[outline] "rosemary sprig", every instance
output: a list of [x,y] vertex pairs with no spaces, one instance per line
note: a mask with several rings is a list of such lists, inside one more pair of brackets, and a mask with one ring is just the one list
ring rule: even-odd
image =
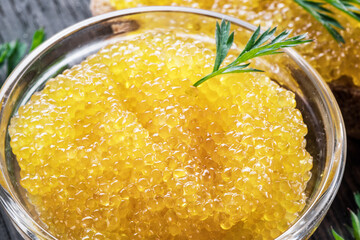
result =
[[[7,75],[9,75],[16,66],[23,58],[26,55],[27,51],[27,44],[19,41],[20,40],[14,40],[16,41],[7,42],[9,43],[0,44],[0,69],[6,62],[7,68]],[[34,49],[44,41],[45,35],[44,31],[42,28],[35,31],[32,38],[32,43],[30,48],[29,51],[30,52]],[[4,81],[0,81],[0,88],[3,82]]]
[[[347,226],[347,228],[355,240],[360,240],[360,193],[354,193],[354,196],[356,204],[358,208],[357,212],[356,213],[351,210],[350,209],[351,224],[352,222],[351,227],[349,226]],[[337,233],[333,228],[332,230],[332,234],[335,240],[345,240],[342,236]]]
[[[220,69],[221,65],[228,53],[234,41],[234,32],[229,35],[230,31],[230,23],[223,20],[220,25],[216,22],[216,30],[215,34],[216,42],[216,57],[214,67],[212,72],[199,80],[193,86],[197,87],[202,83],[209,79],[218,75],[232,73],[255,72],[262,72],[262,70],[247,67],[251,64],[246,62],[249,60],[257,57],[282,53],[279,49],[284,48],[291,47],[312,41],[313,40],[303,40],[306,36],[306,34],[301,35],[289,38],[287,38],[291,32],[287,30],[284,31],[274,38],[273,38],[275,31],[276,31],[276,27],[272,29],[270,28],[260,35],[261,30],[260,25],[255,31],[247,43],[244,49],[234,61],[228,65]],[[272,40],[266,44],[265,43],[272,38]]]
[[333,37],[336,41],[341,43],[345,43],[344,39],[341,35],[336,28],[343,29],[344,29],[342,25],[333,17],[331,15],[332,13],[333,12],[323,6],[326,4],[323,2],[317,2],[309,0],[293,0],[308,12],[319,22],[320,22]]
[[360,21],[360,9],[356,5],[360,5],[360,0],[319,0],[315,1],[309,0],[294,0],[294,1],[312,15],[317,21],[321,23],[337,42],[341,43],[345,43],[344,39],[341,35],[338,30],[344,29],[342,25],[333,17],[334,13],[325,6],[327,3],[339,10],[359,21]]
[[42,43],[45,39],[45,33],[43,28],[39,28],[41,29],[36,30],[33,35],[32,41],[30,49],[30,53],[33,50]]
[[360,0],[324,0],[339,10],[343,12],[352,17],[358,21],[360,21],[360,9],[354,4],[356,4],[360,5]]

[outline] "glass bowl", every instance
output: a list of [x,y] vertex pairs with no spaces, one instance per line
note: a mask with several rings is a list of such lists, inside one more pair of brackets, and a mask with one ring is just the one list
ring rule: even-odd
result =
[[[245,44],[256,27],[248,23],[232,17],[210,11],[179,7],[143,7],[113,12],[88,19],[72,26],[55,35],[33,51],[22,61],[7,79],[0,92],[1,104],[1,129],[0,142],[2,146],[0,153],[1,182],[0,193],[0,201],[14,225],[23,237],[27,239],[57,239],[47,229],[38,216],[33,206],[27,201],[26,192],[19,183],[19,167],[9,144],[8,126],[12,115],[16,113],[19,106],[27,102],[34,92],[40,90],[48,79],[67,68],[77,64],[109,43],[119,38],[123,39],[150,29],[159,28],[170,29],[176,27],[181,27],[189,34],[193,34],[205,41],[214,41],[215,22],[224,19],[230,21],[236,36],[235,44],[240,46]],[[314,166],[312,170],[312,177],[308,184],[306,191],[308,197],[306,206],[292,226],[276,239],[306,239],[313,233],[327,212],[336,194],[343,174],[345,164],[346,144],[344,123],[338,106],[329,88],[316,71],[293,49],[286,49],[284,54],[262,58],[253,62],[253,66],[260,64],[261,69],[265,70],[271,78],[286,88],[291,89],[296,95],[297,107],[301,112],[310,132],[306,135],[307,149],[314,158]]]

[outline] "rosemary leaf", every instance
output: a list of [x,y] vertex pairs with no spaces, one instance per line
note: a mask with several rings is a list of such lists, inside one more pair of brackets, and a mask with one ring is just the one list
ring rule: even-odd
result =
[[228,53],[234,40],[234,35],[233,31],[229,36],[230,30],[230,22],[226,22],[223,20],[220,24],[216,23],[216,30],[215,34],[216,42],[216,57],[214,67],[212,72],[199,80],[192,86],[196,87],[209,79],[222,74],[236,73],[253,72],[262,72],[262,70],[247,67],[251,64],[245,62],[257,57],[282,53],[279,49],[296,46],[313,40],[305,40],[306,34],[288,38],[290,31],[284,31],[274,38],[276,28],[270,28],[261,34],[261,30],[260,26],[256,29],[243,50],[235,60],[227,66],[220,68]]
[[[324,8],[325,2],[321,2],[309,0],[294,0],[294,1],[313,16],[316,20],[322,24],[338,43],[345,43],[344,39],[341,35],[336,28],[340,29],[344,29],[342,25],[332,16],[332,11],[325,7]],[[327,1],[334,2],[339,0],[324,0]]]
[[360,1],[358,0],[324,0],[339,10],[343,12],[352,17],[358,21],[360,21],[360,9],[355,5],[351,3],[354,3],[360,5]]
[[33,35],[31,46],[29,52],[31,52],[33,50],[43,42],[45,38],[45,33],[43,28],[39,28],[41,29],[36,30]]
[[332,234],[335,240],[346,240],[342,237],[332,228],[331,232],[332,230]]
[[12,52],[9,56],[7,60],[7,64],[8,76],[16,66],[22,59],[25,55],[27,50],[27,44],[25,43],[19,42],[21,41],[16,40]]

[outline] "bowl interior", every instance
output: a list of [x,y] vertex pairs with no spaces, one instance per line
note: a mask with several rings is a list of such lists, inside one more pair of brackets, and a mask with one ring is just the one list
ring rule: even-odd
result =
[[[202,41],[214,42],[215,23],[219,18],[191,13],[179,12],[152,12],[148,13],[141,13],[120,17],[115,14],[111,17],[101,19],[93,24],[84,23],[80,29],[69,29],[65,32],[49,40],[49,44],[38,51],[24,69],[18,70],[18,74],[8,89],[4,89],[6,96],[3,102],[1,123],[3,131],[0,138],[4,145],[1,162],[3,169],[8,169],[4,173],[10,193],[15,199],[45,231],[46,227],[40,220],[33,206],[26,197],[26,190],[22,188],[19,182],[20,178],[20,170],[16,158],[12,152],[9,142],[10,138],[7,130],[11,117],[17,112],[18,107],[26,103],[34,92],[42,89],[48,80],[64,70],[78,63],[108,44],[119,39],[126,39],[150,30],[158,28],[169,30],[182,28],[182,34],[190,34]],[[285,54],[262,58],[252,63],[265,71],[271,78],[283,86],[296,93],[297,107],[301,112],[308,128],[307,141],[307,149],[314,159],[311,179],[308,184],[306,191],[308,197],[307,204],[300,217],[308,211],[321,194],[325,176],[331,167],[329,155],[329,128],[326,123],[331,121],[324,106],[324,101],[319,97],[319,93],[306,72],[294,59],[290,51]],[[238,21],[232,23],[232,27],[235,32],[235,44],[241,47],[246,43],[252,33],[249,26]]]

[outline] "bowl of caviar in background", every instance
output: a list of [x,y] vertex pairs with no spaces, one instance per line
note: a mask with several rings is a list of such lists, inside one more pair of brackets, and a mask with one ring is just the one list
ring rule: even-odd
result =
[[318,73],[293,49],[283,49],[284,53],[254,59],[250,66],[266,72],[238,73],[247,66],[237,66],[233,73],[215,77],[196,87],[192,85],[214,69],[216,47],[214,34],[217,24],[226,19],[235,35],[224,64],[230,64],[247,44],[257,27],[243,21],[218,13],[202,10],[177,7],[144,7],[113,12],[83,21],[62,31],[37,48],[23,60],[5,82],[0,94],[2,101],[1,115],[2,133],[1,168],[2,174],[1,202],[21,235],[27,239],[202,239],[306,239],[314,232],[329,208],[341,181],[345,163],[346,142],[344,124],[339,109],[331,92]]
[[339,2],[322,0],[318,1],[290,0],[267,1],[259,0],[254,1],[242,0],[237,1],[225,0],[220,2],[199,0],[179,1],[163,0],[155,3],[148,0],[140,0],[128,2],[119,0],[91,0],[92,13],[96,15],[112,11],[141,6],[164,5],[191,7],[209,10],[221,13],[244,20],[255,25],[272,26],[277,26],[282,30],[286,28],[291,29],[296,35],[307,31],[309,38],[314,39],[313,44],[298,46],[297,50],[320,74],[329,85],[339,103],[345,122],[348,136],[359,139],[360,135],[359,112],[360,80],[358,72],[360,68],[359,61],[359,48],[360,44],[358,36],[360,27],[359,6],[359,1],[347,2]]

